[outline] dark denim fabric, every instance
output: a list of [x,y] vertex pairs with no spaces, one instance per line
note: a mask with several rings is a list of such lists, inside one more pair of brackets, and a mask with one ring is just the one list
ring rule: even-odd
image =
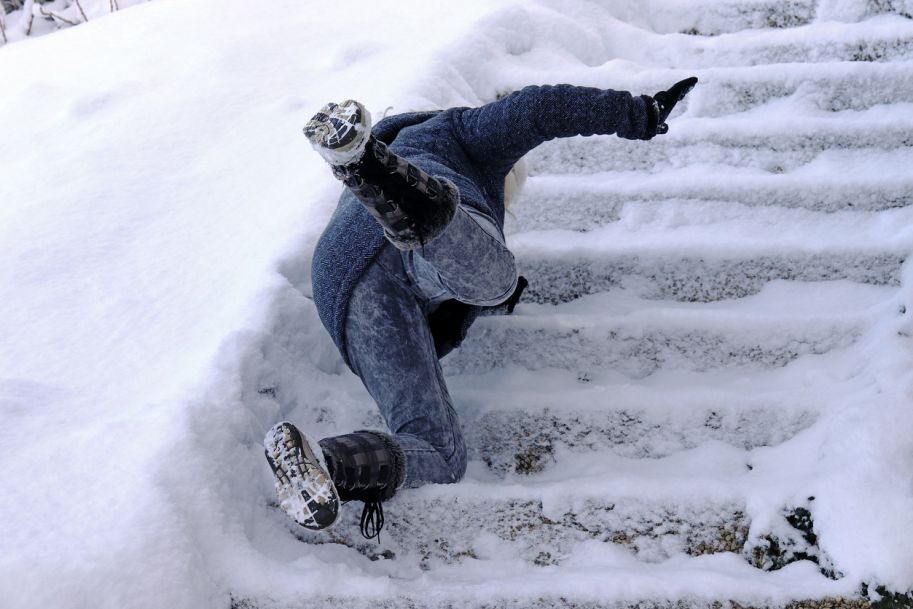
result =
[[558,137],[614,133],[629,140],[647,137],[648,115],[645,101],[626,92],[562,85],[526,88],[481,108],[455,108],[435,113],[416,113],[391,117],[378,123],[372,132],[398,154],[431,175],[450,179],[460,191],[460,210],[443,234],[419,251],[401,253],[385,240],[381,227],[347,190],[315,250],[312,275],[313,295],[321,319],[350,368],[361,378],[406,456],[406,486],[452,482],[460,480],[466,468],[466,451],[459,423],[445,383],[427,316],[444,300],[454,299],[470,305],[461,323],[450,324],[464,333],[482,307],[498,304],[512,295],[517,279],[513,256],[503,244],[504,180],[513,163],[542,142]]
[[[439,112],[396,115],[380,121],[371,132],[389,145],[391,151],[406,158],[428,174],[449,179],[459,188],[462,204],[488,215],[500,229],[504,220],[504,178],[515,162],[533,148],[550,139],[577,135],[614,134],[627,139],[648,138],[649,120],[646,101],[627,92],[568,85],[526,87],[500,100],[477,108],[453,108]],[[351,364],[347,348],[345,324],[353,290],[386,241],[378,224],[355,198],[346,189],[335,213],[315,249],[312,268],[313,295],[321,321],[330,333],[346,363]],[[486,266],[485,250],[468,253],[477,269]]]
[[400,252],[388,242],[365,271],[352,293],[345,324],[346,347],[353,371],[361,378],[406,456],[406,486],[413,487],[428,483],[447,483],[459,481],[466,469],[466,451],[458,418],[447,389],[426,316],[443,300],[455,298],[471,304],[494,305],[506,300],[516,288],[517,276],[513,256],[504,244],[503,237],[493,221],[461,207],[444,233],[420,251]]

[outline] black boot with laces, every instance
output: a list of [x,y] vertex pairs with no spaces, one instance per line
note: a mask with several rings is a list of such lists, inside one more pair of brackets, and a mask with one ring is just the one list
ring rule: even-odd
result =
[[376,431],[363,430],[349,434],[323,439],[319,444],[323,451],[327,467],[338,492],[341,501],[363,501],[364,505],[360,523],[362,535],[367,539],[378,538],[384,523],[382,502],[389,500],[404,483],[405,473],[405,456],[403,450],[392,436]]
[[300,526],[313,530],[324,530],[337,523],[341,502],[362,501],[364,505],[361,520],[361,532],[367,539],[378,538],[384,523],[382,502],[390,499],[404,482],[405,472],[405,455],[393,436],[379,432],[366,430],[324,439],[317,443],[310,440],[289,422],[280,422],[266,434],[265,445],[266,457],[274,474],[279,507]]
[[335,176],[343,182],[383,228],[388,239],[399,249],[406,250],[418,248],[430,242],[446,228],[455,213],[459,198],[458,189],[452,182],[442,177],[430,176],[410,162],[390,151],[388,147],[370,134],[370,115],[361,103],[348,99],[341,104],[329,103],[309,121],[303,131],[315,149],[332,167]]

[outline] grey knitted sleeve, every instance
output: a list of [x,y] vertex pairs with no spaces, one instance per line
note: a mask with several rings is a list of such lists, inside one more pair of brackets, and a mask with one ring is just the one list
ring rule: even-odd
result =
[[528,86],[499,100],[477,108],[462,109],[455,117],[455,129],[469,155],[479,162],[490,164],[505,171],[527,152],[547,140],[578,135],[615,134],[626,139],[649,139],[650,118],[644,98],[634,96],[628,92],[561,84],[563,85]]

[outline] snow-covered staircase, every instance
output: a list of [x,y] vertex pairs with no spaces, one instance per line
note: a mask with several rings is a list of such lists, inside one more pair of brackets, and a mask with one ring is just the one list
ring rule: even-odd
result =
[[[379,544],[359,538],[356,507],[347,508],[343,523],[328,534],[295,533],[317,548],[340,543],[366,556],[363,574],[391,580],[387,593],[304,599],[299,606],[410,607],[784,606],[833,607],[869,606],[858,585],[841,584],[842,565],[817,546],[816,497],[806,487],[815,469],[800,461],[844,395],[862,394],[860,343],[883,321],[899,315],[895,301],[913,234],[913,4],[899,0],[836,4],[797,0],[704,2],[604,3],[606,56],[569,61],[558,45],[516,55],[487,77],[509,90],[526,84],[561,81],[652,93],[694,73],[701,82],[670,120],[670,134],[646,143],[601,136],[549,142],[529,155],[530,178],[507,223],[508,240],[530,285],[514,315],[483,317],[444,366],[467,435],[471,464],[463,483],[405,491],[386,506],[386,525]],[[237,607],[272,607],[266,599],[238,598]],[[549,17],[543,8],[527,17],[534,28]]]

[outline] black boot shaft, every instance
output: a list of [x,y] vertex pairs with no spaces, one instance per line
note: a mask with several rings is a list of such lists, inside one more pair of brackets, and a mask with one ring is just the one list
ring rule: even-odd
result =
[[403,485],[405,476],[405,456],[403,450],[392,436],[379,432],[365,430],[325,439],[320,441],[327,467],[341,501],[359,500],[365,503],[360,522],[361,534],[368,539],[378,538],[385,523],[382,502],[392,498],[398,488]]
[[390,436],[380,432],[364,430],[348,434],[324,439],[320,441],[329,473],[338,492],[341,500],[384,501],[392,497],[397,489],[403,484],[405,473],[405,456],[399,444]]
[[422,246],[430,242],[446,228],[455,213],[459,200],[459,192],[454,184],[445,179],[429,175],[407,160],[390,151],[384,143],[371,136],[359,161],[350,165],[333,167],[334,175],[343,181],[356,197],[382,226],[390,241],[399,248],[406,250]]

